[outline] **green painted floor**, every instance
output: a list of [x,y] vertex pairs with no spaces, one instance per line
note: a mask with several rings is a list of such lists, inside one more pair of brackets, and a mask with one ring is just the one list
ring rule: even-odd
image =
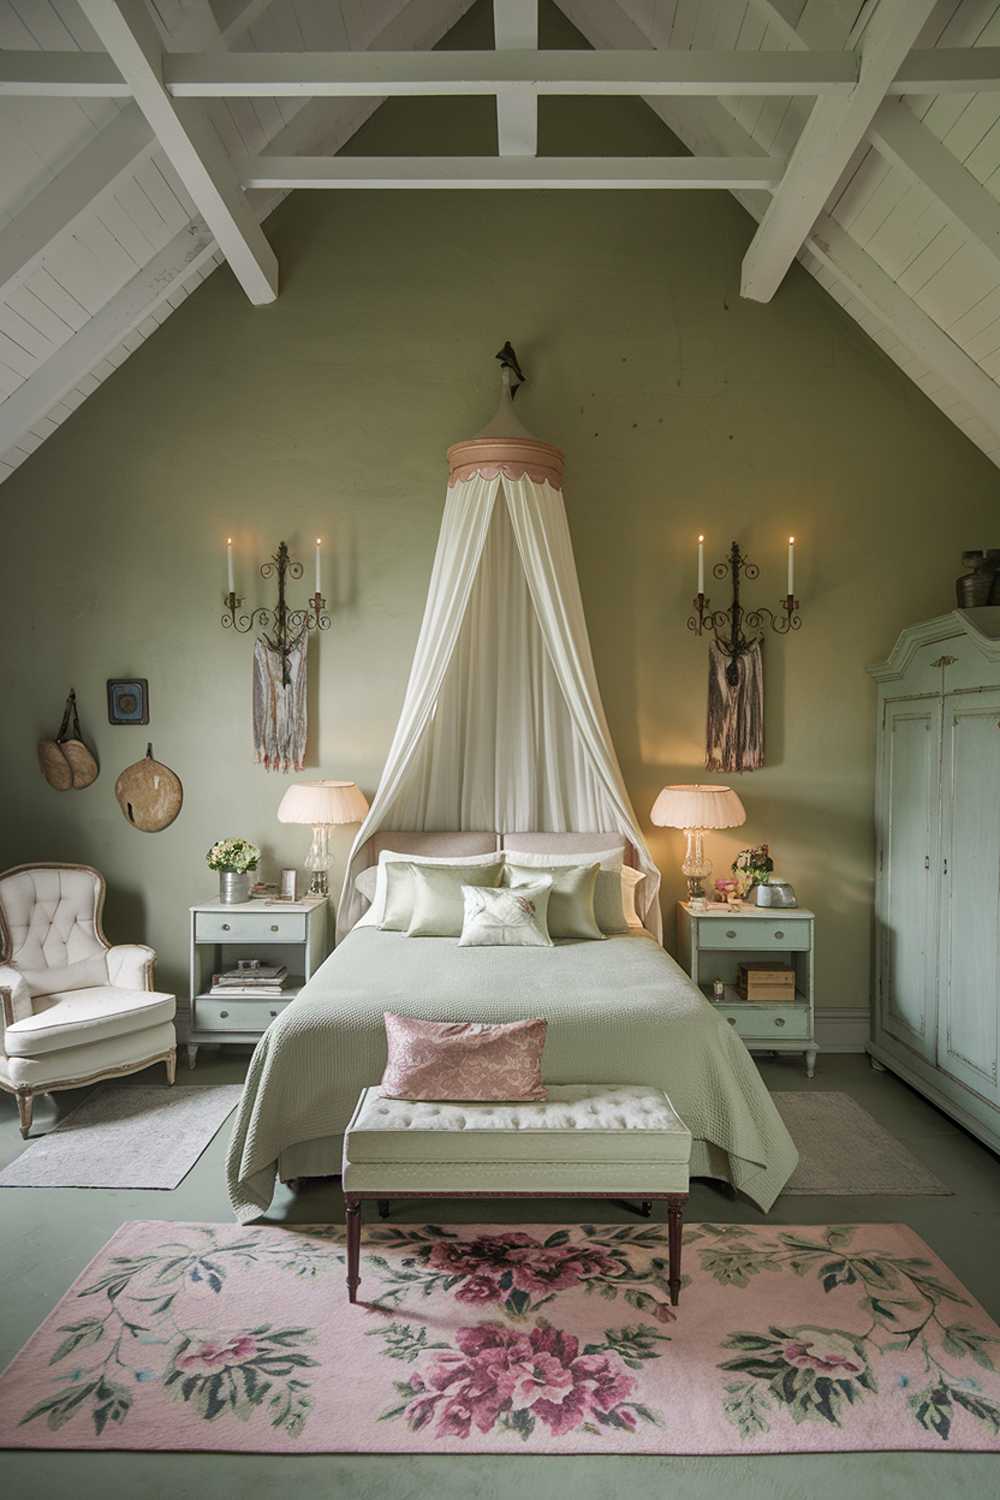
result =
[[[0,1456],[0,1489],[8,1495],[42,1494],[49,1500],[89,1500],[90,1496],[169,1497],[173,1500],[322,1496],[400,1500],[432,1496],[434,1500],[493,1500],[508,1496],[596,1500],[619,1494],[637,1500],[707,1500],[738,1493],[740,1500],[843,1500],[847,1497],[976,1498],[1000,1494],[1000,1458],[973,1455],[931,1454],[819,1455],[745,1458],[543,1457],[287,1456],[4,1452]],[[916,1229],[1000,1322],[1000,1166],[995,1157],[890,1074],[874,1074],[862,1057],[821,1057],[816,1079],[808,1084],[798,1060],[761,1061],[762,1072],[772,1089],[846,1090],[956,1191],[954,1197],[864,1198],[793,1197],[780,1200],[767,1222],[904,1221]],[[115,1228],[127,1219],[229,1220],[223,1180],[225,1128],[174,1192],[0,1189],[0,1366],[8,1361]],[[342,1201],[333,1187],[314,1186],[297,1198],[281,1187],[271,1213],[275,1222],[343,1221]],[[505,1204],[493,1218],[512,1222],[629,1218],[609,1205]],[[743,1200],[733,1201],[709,1185],[694,1185],[689,1220],[763,1222],[765,1217]],[[181,1070],[178,1082],[229,1082],[241,1078],[246,1058],[201,1052],[195,1074]],[[0,1164],[21,1150],[13,1100],[0,1093]],[[35,1130],[42,1130],[78,1104],[81,1094],[66,1093],[38,1102]],[[456,1222],[483,1218],[479,1205],[456,1202],[446,1216]],[[425,1218],[416,1204],[406,1213],[399,1205],[398,1217]],[[155,1081],[163,1069],[130,1080]]]

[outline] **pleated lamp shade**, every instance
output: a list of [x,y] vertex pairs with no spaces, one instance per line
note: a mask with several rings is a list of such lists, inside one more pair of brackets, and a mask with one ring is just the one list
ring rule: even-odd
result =
[[362,822],[368,811],[368,802],[356,784],[350,781],[325,780],[293,784],[286,789],[278,809],[278,820],[284,823],[312,825],[342,825]]
[[738,794],[729,787],[712,785],[671,785],[663,788],[657,796],[650,813],[651,822],[655,825],[683,829],[720,829],[742,825],[746,819],[745,808]]

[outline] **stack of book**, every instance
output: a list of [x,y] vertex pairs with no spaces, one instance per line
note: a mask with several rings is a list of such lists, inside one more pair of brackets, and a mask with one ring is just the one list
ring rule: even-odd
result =
[[287,967],[282,965],[261,964],[253,968],[235,968],[213,976],[210,994],[214,996],[243,997],[269,997],[281,995],[287,975]]

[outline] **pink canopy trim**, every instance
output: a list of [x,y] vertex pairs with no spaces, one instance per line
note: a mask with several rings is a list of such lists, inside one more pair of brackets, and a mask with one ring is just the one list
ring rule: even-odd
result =
[[564,458],[562,451],[553,445],[531,438],[488,437],[471,439],[454,444],[448,449],[449,475],[449,489],[459,482],[478,475],[485,479],[492,479],[500,475],[512,480],[528,477],[536,484],[548,483],[555,489],[562,489]]

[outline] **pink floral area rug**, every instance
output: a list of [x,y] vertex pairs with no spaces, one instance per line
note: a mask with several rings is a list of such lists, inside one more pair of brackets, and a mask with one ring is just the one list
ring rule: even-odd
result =
[[660,1225],[487,1227],[371,1226],[366,1233],[359,1304],[347,1303],[341,1229],[134,1222],[119,1229],[0,1378],[0,1443],[7,1447],[173,1451],[702,1454],[905,1449],[1000,1451],[1000,1331],[916,1234],[901,1224],[787,1228],[697,1224],[685,1234],[685,1284],[678,1309],[668,1305],[664,1231]]

